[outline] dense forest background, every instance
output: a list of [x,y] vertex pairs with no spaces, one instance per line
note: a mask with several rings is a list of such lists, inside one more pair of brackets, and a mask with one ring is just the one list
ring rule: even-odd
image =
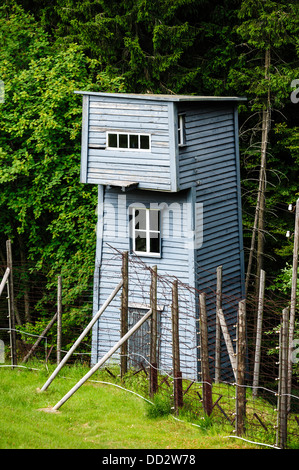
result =
[[[294,228],[294,213],[288,210],[288,205],[295,203],[299,193],[299,8],[298,1],[242,0],[83,0],[79,2],[74,0],[2,0],[0,8],[0,79],[4,82],[5,100],[0,106],[0,266],[6,267],[5,242],[12,239],[14,261],[22,268],[22,290],[17,295],[26,301],[18,306],[20,323],[32,320],[30,289],[32,282],[55,287],[58,274],[63,276],[64,303],[78,301],[84,291],[91,286],[94,266],[97,187],[79,184],[81,129],[81,97],[74,94],[75,90],[146,93],[178,93],[204,95],[245,96],[248,101],[240,106],[240,147],[245,255],[247,267],[252,253],[251,275],[248,290],[254,292],[259,268],[263,267],[276,287],[287,292],[293,248],[292,238],[286,238],[286,233]],[[39,315],[48,315],[41,307]],[[258,203],[259,217],[255,217]]]

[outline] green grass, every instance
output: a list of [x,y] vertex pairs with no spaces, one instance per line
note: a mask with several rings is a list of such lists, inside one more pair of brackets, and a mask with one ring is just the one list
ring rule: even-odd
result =
[[[204,449],[221,449],[260,448],[239,440],[224,438],[229,434],[223,429],[216,429],[209,425],[200,428],[193,426],[189,423],[176,420],[164,410],[168,406],[160,402],[160,412],[150,414],[148,403],[139,397],[114,386],[88,381],[55,413],[43,411],[53,407],[86,372],[87,368],[73,366],[65,367],[45,392],[36,391],[47,381],[48,373],[43,365],[38,364],[39,371],[20,368],[0,368],[0,405],[1,409],[0,432],[0,449]],[[99,376],[92,379],[99,380]]]

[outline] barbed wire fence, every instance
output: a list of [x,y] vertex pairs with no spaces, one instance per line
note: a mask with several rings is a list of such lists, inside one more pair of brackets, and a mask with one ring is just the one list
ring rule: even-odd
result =
[[[299,436],[299,395],[298,372],[293,375],[292,392],[288,394],[286,373],[288,345],[286,341],[288,329],[286,297],[275,294],[267,287],[262,298],[248,297],[245,303],[234,295],[226,295],[221,292],[221,282],[225,284],[225,272],[220,276],[220,267],[214,272],[215,282],[209,292],[201,292],[176,278],[160,272],[155,265],[148,265],[136,256],[125,254],[111,247],[111,253],[101,267],[100,276],[111,282],[111,290],[123,279],[124,258],[127,265],[126,294],[122,286],[111,304],[113,308],[113,318],[103,314],[96,324],[99,343],[114,331],[111,339],[112,343],[116,332],[119,338],[141,319],[147,309],[151,309],[151,316],[109,359],[101,368],[111,379],[121,378],[123,384],[129,384],[133,377],[138,376],[142,394],[153,399],[156,394],[168,396],[172,402],[174,416],[184,416],[203,428],[210,423],[225,427],[229,436],[244,439],[267,446],[286,448],[298,446]],[[57,362],[57,352],[64,357],[93,316],[93,284],[81,292],[79,301],[65,304],[62,286],[62,321],[61,348],[57,351],[58,338],[57,319],[59,281],[56,289],[48,290],[46,276],[41,275],[28,277],[24,282],[24,266],[16,261],[13,266],[16,322],[15,328],[18,366],[26,365],[28,353],[42,362]],[[11,325],[9,321],[9,296],[3,295],[4,289],[0,298],[0,340],[5,347],[7,363],[12,360]],[[79,361],[90,366],[92,361],[92,351],[95,347],[90,329],[67,362]],[[226,308],[235,309],[235,323],[227,322]],[[117,261],[122,267],[117,274],[111,268]],[[1,274],[6,272],[7,266],[1,266]],[[297,367],[295,352],[293,368]],[[267,285],[271,285],[271,279],[267,279]]]

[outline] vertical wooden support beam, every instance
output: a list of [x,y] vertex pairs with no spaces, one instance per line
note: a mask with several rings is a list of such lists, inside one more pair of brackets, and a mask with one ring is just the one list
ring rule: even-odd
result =
[[259,296],[258,305],[257,324],[256,339],[255,356],[254,365],[253,388],[253,398],[256,398],[258,393],[259,376],[260,368],[261,352],[262,330],[263,313],[264,303],[265,279],[265,271],[261,269],[260,277]]
[[277,440],[277,444],[280,448],[284,449],[286,445],[287,437],[287,419],[288,411],[287,413],[288,401],[287,397],[288,373],[288,345],[289,309],[287,308],[282,311],[282,320],[280,334],[280,349],[279,372],[279,389],[278,393],[279,397],[278,406],[278,419]]
[[246,357],[246,313],[245,300],[239,302],[238,318],[237,331],[237,369],[236,392],[236,432],[237,436],[242,436],[245,432],[246,403],[245,371]]
[[174,388],[174,405],[175,413],[178,413],[179,408],[183,406],[182,381],[182,377],[180,369],[180,361],[179,338],[179,318],[178,295],[178,281],[174,280],[172,287],[172,337],[173,359],[173,366]]
[[157,266],[153,266],[151,273],[150,301],[150,305],[152,312],[151,322],[150,351],[150,395],[152,398],[158,389],[158,380],[157,371],[158,367],[157,354]]
[[8,280],[8,287],[9,317],[10,332],[11,344],[11,354],[12,366],[17,365],[17,354],[16,341],[15,318],[14,293],[13,276],[13,270],[11,240],[7,240],[6,244],[7,262],[7,266],[10,270],[10,274]]
[[217,268],[217,276],[216,299],[216,327],[215,350],[215,383],[219,383],[220,379],[221,371],[221,331],[219,319],[217,312],[222,308],[222,265]]
[[58,365],[61,361],[61,346],[62,326],[62,281],[61,276],[58,276],[57,289],[57,363]]
[[203,395],[203,405],[205,413],[210,416],[212,412],[212,385],[210,376],[209,365],[208,340],[207,314],[206,311],[206,293],[201,293],[199,298],[200,304],[200,321],[201,355],[201,364]]
[[[123,284],[121,298],[121,338],[127,334],[128,330],[128,253],[127,251],[122,254],[122,276]],[[120,363],[121,367],[120,368],[121,377],[122,379],[127,372],[127,363],[128,347],[127,342],[124,342],[121,347],[121,356]]]
[[296,203],[295,222],[294,240],[293,255],[292,281],[291,296],[290,316],[289,329],[289,342],[288,365],[288,376],[287,380],[288,384],[288,388],[287,393],[289,394],[288,401],[288,410],[290,410],[291,404],[291,399],[292,375],[292,352],[294,336],[295,320],[296,304],[296,300],[298,272],[298,262],[299,240],[299,198]]

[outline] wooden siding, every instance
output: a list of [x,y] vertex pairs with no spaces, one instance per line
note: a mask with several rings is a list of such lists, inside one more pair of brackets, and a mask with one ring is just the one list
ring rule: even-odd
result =
[[[110,245],[121,251],[129,250],[128,215],[128,205],[138,202],[146,205],[150,203],[182,204],[191,203],[195,205],[191,222],[197,223],[195,230],[199,235],[200,242],[195,250],[190,249],[190,243],[181,237],[173,238],[165,237],[162,242],[162,258],[142,258],[150,266],[157,264],[159,273],[178,277],[180,281],[207,293],[207,307],[210,318],[215,318],[216,269],[218,265],[223,265],[223,308],[231,334],[234,338],[238,303],[244,296],[244,267],[242,238],[237,114],[235,104],[216,102],[178,103],[145,99],[132,100],[120,97],[84,95],[83,123],[81,181],[99,184],[99,212],[95,280],[94,312],[101,306],[120,280],[121,260],[109,246]],[[120,333],[119,295],[112,303],[93,330],[92,362],[94,363],[118,341]],[[182,328],[187,334],[181,339],[182,351],[182,370],[185,375],[197,378],[197,353],[195,308],[192,304],[193,316],[181,314]],[[107,130],[151,134],[151,152],[110,150],[105,150]],[[165,341],[161,341],[160,367],[168,371],[172,370],[171,351],[170,289],[167,295],[160,285],[159,302],[164,306],[161,316],[161,333]],[[150,280],[148,273],[134,270],[130,273],[130,302],[147,305]],[[138,182],[140,189],[153,190],[123,193],[118,189],[109,189],[104,187],[115,180]],[[185,113],[186,133],[186,145],[179,148],[176,141],[177,112]],[[212,326],[209,331],[210,357],[214,355],[214,332]],[[230,363],[223,343],[222,366],[226,367]],[[173,229],[173,222],[169,218],[169,231]]]
[[[244,276],[240,197],[240,178],[238,164],[238,140],[236,116],[234,106],[212,104],[199,107],[190,106],[184,107],[186,127],[186,146],[180,149],[179,160],[179,188],[195,186],[195,203],[201,203],[203,208],[203,245],[197,249],[195,254],[196,272],[196,285],[198,290],[207,292],[207,308],[209,316],[215,316],[216,267],[223,265],[223,308],[232,336],[236,334],[233,326],[236,322],[238,302],[243,298]],[[214,356],[214,346],[213,331],[210,330],[210,356]],[[222,367],[227,364],[227,354],[222,354]]]
[[[83,96],[88,103],[83,110],[87,114],[85,126],[88,135],[85,153],[82,148],[82,166],[86,169],[81,178],[82,182],[107,185],[115,181],[123,181],[138,182],[141,189],[152,189],[164,191],[174,190],[175,177],[172,173],[170,161],[170,155],[173,150],[173,128],[169,126],[169,108],[171,104],[158,101],[151,102],[142,100],[132,101],[124,98],[104,97],[91,96]],[[106,131],[150,134],[151,146],[151,151],[114,149],[106,149]]]
[[[174,203],[182,205],[187,202],[188,194],[169,194],[165,193],[136,191],[126,194],[124,203],[123,194],[116,189],[106,190],[104,198],[104,217],[102,246],[98,248],[101,252],[101,268],[97,271],[99,275],[99,298],[97,307],[102,305],[119,281],[121,274],[121,260],[111,246],[121,251],[129,250],[128,215],[128,206],[133,203],[141,203],[147,206],[149,202],[158,204],[165,203],[169,207]],[[141,259],[149,266],[157,265],[158,274],[170,276],[168,285],[158,282],[158,305],[163,307],[161,314],[161,347],[159,355],[161,359],[160,367],[166,371],[171,371],[172,367],[170,304],[171,306],[171,276],[177,276],[182,283],[190,284],[190,263],[193,255],[192,251],[185,248],[186,240],[180,237],[172,237],[172,217],[162,215],[162,222],[170,236],[162,239],[162,258],[141,257]],[[186,376],[195,377],[197,368],[197,352],[195,315],[189,314],[194,308],[194,298],[188,290],[183,289],[180,314],[181,338],[181,368]],[[100,319],[96,328],[93,333],[93,347],[92,362],[94,363],[101,357],[120,339],[120,300],[117,296]],[[129,303],[149,305],[150,275],[148,271],[140,269],[140,265],[129,263]],[[117,227],[116,218],[120,221],[121,227]]]

